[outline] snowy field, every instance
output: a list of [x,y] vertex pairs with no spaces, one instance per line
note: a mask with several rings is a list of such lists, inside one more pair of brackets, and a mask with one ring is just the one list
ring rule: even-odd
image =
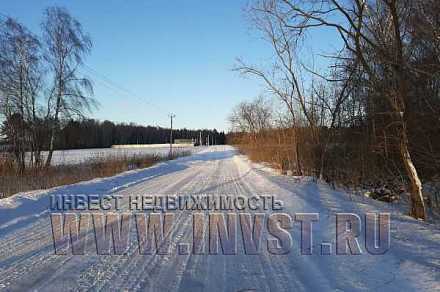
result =
[[[90,161],[91,160],[97,160],[107,158],[130,157],[136,155],[148,155],[167,156],[169,153],[169,146],[163,144],[155,146],[146,147],[108,148],[83,149],[63,150],[54,151],[52,161],[52,165],[65,165],[78,164]],[[193,153],[198,151],[200,147],[193,147],[174,145],[172,150],[176,153],[179,153],[189,151]],[[43,157],[46,157],[47,152],[42,152]]]
[[[227,291],[440,291],[440,229],[436,225],[415,220],[405,215],[405,211],[393,205],[358,196],[351,196],[305,177],[292,177],[282,176],[267,168],[251,162],[229,146],[216,146],[202,149],[193,155],[161,163],[149,168],[129,171],[116,176],[47,190],[18,194],[0,201],[0,290],[9,291]],[[193,238],[193,211],[177,210],[169,237],[172,253],[163,255],[153,254],[140,256],[135,231],[130,232],[128,254],[120,256],[104,256],[96,254],[96,250],[84,255],[55,255],[50,216],[50,196],[59,194],[80,195],[115,194],[126,198],[134,194],[201,194],[241,196],[247,197],[271,194],[284,202],[283,212],[291,215],[302,212],[318,213],[320,220],[313,225],[313,255],[301,255],[300,250],[300,226],[297,221],[289,231],[294,241],[287,254],[277,255],[264,251],[256,255],[244,255],[241,236],[237,237],[237,255],[176,253],[181,243],[191,243]],[[384,255],[373,255],[366,252],[363,244],[361,255],[320,255],[322,241],[335,244],[335,213],[355,213],[361,216],[367,212],[391,212],[390,248]],[[263,238],[272,238],[265,227],[262,232]],[[364,243],[365,233],[360,233],[359,240]],[[85,154],[80,151],[79,155],[82,160]]]

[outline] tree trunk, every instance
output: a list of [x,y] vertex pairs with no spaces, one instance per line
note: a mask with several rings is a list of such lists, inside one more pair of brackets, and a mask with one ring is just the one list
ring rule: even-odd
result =
[[406,131],[406,127],[404,127],[401,134],[401,140],[400,149],[402,158],[408,177],[410,181],[410,192],[411,206],[410,215],[417,219],[426,219],[426,212],[425,205],[422,192],[422,185],[420,180],[416,169],[412,161],[408,147],[408,140]]
[[[46,159],[45,168],[51,167],[50,166],[53,154],[54,148],[55,132],[56,126],[57,128],[58,114],[58,110],[56,110],[55,119],[55,120],[53,123],[55,124],[51,125],[50,136],[50,140],[49,144],[48,155]],[[58,104],[58,102],[56,103]],[[56,106],[58,107],[58,105]]]
[[53,154],[54,148],[54,130],[51,130],[50,140],[48,152],[48,155],[46,159],[45,168],[48,168],[50,166]]
[[54,149],[55,131],[56,130],[58,126],[59,111],[60,101],[60,97],[57,101],[57,106],[55,114],[55,118],[53,122],[53,125],[51,125],[50,137],[50,141],[49,145],[48,154],[45,165],[45,168],[48,168],[50,166],[53,154]]
[[58,126],[61,103],[61,100],[63,96],[64,88],[64,84],[62,78],[61,78],[63,70],[62,71],[62,66],[60,66],[59,72],[58,83],[58,89],[56,105],[54,119],[53,123],[51,126],[50,141],[49,146],[49,150],[45,165],[45,168],[48,168],[50,166],[54,149],[55,131],[56,130]]
[[397,111],[400,115],[401,126],[402,126],[400,134],[400,149],[401,155],[410,183],[411,205],[410,215],[418,219],[426,220],[426,212],[422,190],[422,185],[416,169],[411,158],[409,150],[409,143],[406,124],[404,117],[405,110],[405,106],[407,99],[408,86],[406,64],[407,60],[404,55],[403,45],[403,39],[400,28],[401,25],[399,16],[397,0],[393,0],[386,3],[389,7],[392,18],[396,49],[396,61],[393,67],[397,76],[398,88]]
[[322,147],[321,154],[320,165],[319,178],[321,181],[324,180],[324,174],[325,158],[327,150],[327,146],[326,144]]
[[296,156],[297,170],[299,176],[303,176],[302,166],[301,164],[300,155],[299,144],[298,140],[296,140],[295,145],[295,152]]

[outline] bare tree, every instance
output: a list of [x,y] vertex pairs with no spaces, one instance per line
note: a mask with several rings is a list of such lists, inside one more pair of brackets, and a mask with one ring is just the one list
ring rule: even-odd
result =
[[48,105],[47,118],[51,124],[50,128],[49,151],[46,161],[46,168],[50,165],[54,148],[55,136],[56,132],[60,126],[60,120],[64,117],[83,116],[85,110],[90,110],[94,104],[94,100],[90,97],[93,93],[93,88],[90,80],[84,77],[78,76],[78,67],[82,65],[84,58],[91,51],[92,43],[88,35],[84,33],[81,25],[77,20],[72,17],[66,9],[58,7],[50,7],[45,12],[45,19],[42,25],[44,38],[47,49],[45,57],[50,67],[53,77],[53,83],[51,92],[48,101]]
[[[321,145],[320,128],[320,115],[318,105],[319,100],[313,89],[314,86],[312,82],[310,92],[307,91],[303,83],[306,74],[312,79],[316,76],[305,70],[298,55],[301,48],[301,44],[304,34],[302,31],[296,31],[292,33],[292,30],[286,27],[285,23],[291,15],[279,13],[273,1],[257,1],[253,7],[249,11],[252,19],[257,28],[271,45],[273,49],[275,58],[271,69],[267,70],[248,65],[240,59],[234,69],[244,74],[253,75],[263,80],[270,92],[284,104],[291,117],[290,119],[291,123],[293,139],[293,146],[296,159],[296,172],[300,175],[304,174],[302,169],[299,130],[300,126],[306,126],[310,129],[310,133],[314,145]],[[325,147],[321,147],[321,160],[323,165],[325,153]],[[324,104],[320,103],[321,111],[327,109],[328,104],[323,108]],[[319,176],[322,177],[322,166],[319,172]]]
[[26,161],[26,151],[31,150],[32,158],[38,161],[41,148],[36,147],[35,140],[35,128],[38,121],[38,101],[42,84],[42,72],[40,50],[41,48],[39,40],[23,26],[14,20],[9,18],[0,26],[0,94],[1,114],[6,118],[4,131],[12,144],[20,172],[24,172]]
[[[367,82],[365,85],[376,89],[379,85],[390,108],[388,115],[393,119],[392,123],[395,129],[400,151],[400,156],[410,183],[411,203],[411,215],[417,218],[426,218],[425,208],[420,179],[410,153],[407,123],[407,106],[412,97],[408,95],[409,87],[408,80],[411,74],[424,74],[422,70],[411,65],[407,39],[408,29],[407,24],[416,1],[383,0],[379,1],[355,0],[345,1],[329,0],[306,1],[302,0],[264,0],[256,2],[255,9],[262,12],[271,19],[275,19],[283,27],[279,31],[288,33],[272,37],[276,54],[286,53],[288,47],[284,41],[282,46],[278,45],[279,40],[297,38],[305,34],[308,30],[324,28],[335,30],[345,46],[345,50],[351,54],[353,61],[359,64]],[[297,90],[296,96],[309,123],[313,126],[314,121],[311,115],[307,110],[303,95]],[[286,80],[292,80],[292,88],[298,88],[298,83],[286,74]],[[289,61],[281,66],[290,73]],[[250,72],[262,76],[258,71],[246,70]],[[269,24],[269,32],[273,31]],[[433,28],[432,33],[437,33]]]
[[229,120],[233,129],[238,131],[250,133],[253,137],[255,142],[257,134],[261,131],[269,129],[271,127],[272,109],[270,105],[263,97],[259,97],[250,102],[242,102],[235,107],[232,113],[229,118]]
[[[285,29],[281,20],[266,12],[270,3],[258,2],[255,6],[251,8],[250,13],[253,21],[257,27],[263,34],[264,38],[272,45],[275,53],[275,59],[271,69],[266,70],[247,64],[239,59],[234,69],[242,74],[255,76],[264,81],[270,93],[279,99],[285,106],[290,115],[291,127],[293,128],[301,124],[301,116],[305,116],[307,122],[313,129],[315,126],[315,122],[310,114],[308,107],[309,102],[304,92],[301,79],[301,71],[296,54],[296,50],[302,34],[292,35]],[[293,149],[296,159],[296,171],[299,175],[303,175],[300,151],[298,132],[294,130],[291,134],[293,135]]]

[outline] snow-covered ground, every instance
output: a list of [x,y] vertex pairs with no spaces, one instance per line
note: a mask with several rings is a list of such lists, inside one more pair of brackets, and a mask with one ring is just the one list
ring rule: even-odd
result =
[[[164,144],[157,144],[159,145],[148,147],[138,147],[116,148],[104,148],[84,149],[62,150],[53,151],[52,165],[60,165],[77,164],[86,162],[95,159],[126,157],[130,157],[134,155],[152,155],[165,156],[169,154],[169,146]],[[175,144],[173,147],[173,151],[177,153],[185,151],[190,151],[192,152],[200,150],[197,147],[180,146]],[[46,158],[47,152],[43,152],[42,156]]]
[[[217,146],[204,149],[190,156],[159,164],[147,169],[130,171],[116,176],[43,191],[16,195],[0,202],[0,288],[9,291],[41,290],[46,291],[80,290],[123,291],[356,291],[440,291],[440,231],[438,226],[414,220],[392,205],[360,197],[353,197],[306,178],[280,176],[266,167],[252,163],[229,146]],[[246,255],[240,252],[236,255],[179,255],[175,252],[167,255],[139,255],[137,245],[131,240],[128,255],[119,256],[77,255],[54,255],[48,206],[50,194],[117,194],[123,196],[135,194],[202,194],[244,196],[271,194],[284,202],[284,212],[292,214],[299,212],[318,212],[321,219],[314,227],[314,255],[300,255],[299,238],[299,226],[296,222],[292,230],[293,244],[291,252],[284,255],[273,255],[265,251],[257,255]],[[375,212],[391,212],[391,248],[385,255],[370,255],[364,251],[361,255],[319,255],[320,243],[324,240],[334,243],[335,232],[334,213],[349,212],[361,215],[368,211]],[[192,242],[192,211],[177,211],[171,234],[171,247],[176,248],[180,242]],[[242,249],[242,243],[238,237],[238,250]]]

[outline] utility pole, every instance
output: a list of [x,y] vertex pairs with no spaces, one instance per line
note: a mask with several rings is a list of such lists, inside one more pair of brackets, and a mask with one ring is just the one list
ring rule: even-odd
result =
[[169,152],[170,158],[172,158],[173,152],[172,148],[173,140],[173,118],[177,117],[174,115],[176,114],[170,113],[169,117],[170,117],[171,126],[170,131],[170,154]]

